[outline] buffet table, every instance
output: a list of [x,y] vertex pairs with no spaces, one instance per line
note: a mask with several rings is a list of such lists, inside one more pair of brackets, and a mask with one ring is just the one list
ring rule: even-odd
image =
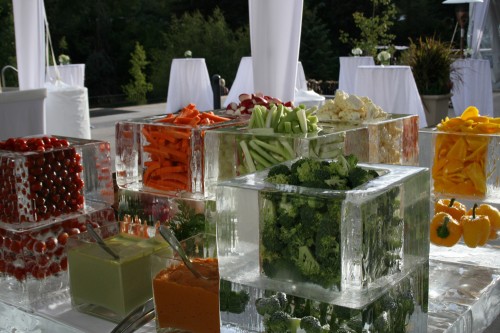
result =
[[452,100],[455,116],[459,116],[468,106],[475,105],[479,110],[481,115],[489,116],[493,116],[493,92],[490,65],[489,61],[484,59],[458,59],[451,65],[457,73],[451,75],[453,84],[451,101]]
[[348,93],[353,93],[355,89],[355,79],[358,66],[373,66],[375,65],[373,57],[369,56],[357,57],[339,57],[340,64],[339,79],[339,89]]
[[[500,269],[492,267],[487,267],[448,262],[440,260],[430,260],[428,333],[480,333],[491,324],[500,313],[498,302],[500,295]],[[0,333],[21,332],[25,333],[46,332],[71,333],[81,333],[110,332],[115,327],[114,323],[81,313],[72,309],[68,291],[63,291],[57,295],[49,302],[42,302],[35,305],[34,311],[22,309],[0,301]],[[135,332],[150,333],[156,332],[154,319]],[[220,332],[235,332],[244,333],[244,331],[225,328]]]
[[[224,103],[224,108],[232,102],[239,103],[239,95],[243,93],[254,93],[253,66],[252,57],[242,57],[241,59],[235,79],[227,96]],[[296,84],[295,86],[296,90],[307,90],[307,83],[303,67],[299,60],[297,70]]]
[[204,111],[213,110],[213,93],[209,75],[204,58],[180,58],[172,60],[166,106],[166,113],[175,113],[190,103],[194,103],[199,111]]
[[[85,64],[70,64],[66,65],[61,65],[57,66],[57,70],[58,70],[61,81],[71,86],[84,87],[85,71]],[[53,82],[56,78],[56,71],[54,66],[49,66],[47,71],[47,75],[46,82]]]
[[426,127],[427,125],[423,106],[410,66],[358,66],[355,77],[355,87],[353,93],[360,96],[367,96],[376,104],[380,106],[385,112],[397,114],[415,114],[419,116],[419,127]]

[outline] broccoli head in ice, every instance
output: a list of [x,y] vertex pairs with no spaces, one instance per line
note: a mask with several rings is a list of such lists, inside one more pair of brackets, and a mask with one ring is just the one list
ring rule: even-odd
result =
[[321,333],[322,331],[322,326],[318,318],[317,318],[313,316],[306,316],[301,318],[300,327],[301,328],[307,333]]
[[255,301],[256,309],[259,314],[264,316],[267,315],[269,316],[276,312],[281,310],[281,304],[278,297],[274,295],[270,296],[272,297],[268,297],[260,298]]

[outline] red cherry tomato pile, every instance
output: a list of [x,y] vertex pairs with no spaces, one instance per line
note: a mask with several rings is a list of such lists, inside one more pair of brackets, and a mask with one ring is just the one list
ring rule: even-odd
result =
[[0,149],[22,154],[0,154],[0,221],[8,223],[38,222],[83,209],[84,201],[82,190],[84,183],[81,177],[82,167],[80,154],[77,153],[75,148],[70,146],[67,140],[54,137],[38,137],[36,138],[12,138],[0,143]]
[[[86,223],[91,222],[94,227],[98,227],[101,224],[106,224],[116,220],[112,207],[89,214],[55,223],[42,228],[36,228],[36,230],[26,230],[16,231],[5,229],[0,227],[0,255],[0,271],[0,275],[4,274],[15,277],[19,282],[31,277],[40,280],[67,270],[67,260],[65,246],[69,236],[86,231]],[[98,223],[90,221],[100,221]]]

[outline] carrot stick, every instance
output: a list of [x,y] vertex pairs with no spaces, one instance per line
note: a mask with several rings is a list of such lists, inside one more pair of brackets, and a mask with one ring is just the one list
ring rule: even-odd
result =
[[200,114],[201,118],[207,118],[215,122],[221,122],[228,121],[231,119],[229,118],[228,118],[216,115],[210,112],[204,112]]

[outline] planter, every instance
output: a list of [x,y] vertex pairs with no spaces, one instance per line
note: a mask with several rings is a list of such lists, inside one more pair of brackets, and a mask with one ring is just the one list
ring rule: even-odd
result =
[[447,94],[445,95],[421,95],[422,102],[424,107],[427,124],[428,127],[434,126],[440,122],[440,121],[448,116],[449,107],[449,103],[451,94]]

